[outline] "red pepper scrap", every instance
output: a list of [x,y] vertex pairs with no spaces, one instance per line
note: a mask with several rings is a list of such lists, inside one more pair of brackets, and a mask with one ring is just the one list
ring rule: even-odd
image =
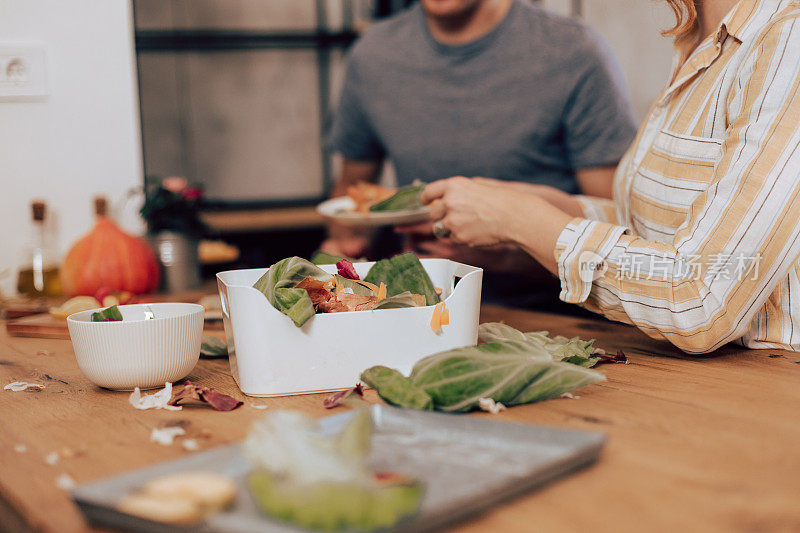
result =
[[345,278],[353,280],[360,280],[359,274],[358,276],[353,265],[349,260],[343,259],[336,263],[336,266],[338,270],[338,274]]

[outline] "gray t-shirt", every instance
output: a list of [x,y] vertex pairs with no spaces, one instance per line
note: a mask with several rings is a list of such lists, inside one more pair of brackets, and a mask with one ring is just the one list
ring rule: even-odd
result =
[[378,161],[388,157],[393,163],[400,186],[416,180],[429,181],[457,175],[474,176],[547,184],[569,192],[577,192],[574,170],[617,163],[636,134],[628,97],[620,71],[609,49],[596,33],[574,20],[559,16],[520,0],[515,1],[504,20],[488,34],[468,44],[455,46],[441,44],[431,36],[419,3],[386,21],[375,24],[353,47],[329,141],[331,148],[351,160]]

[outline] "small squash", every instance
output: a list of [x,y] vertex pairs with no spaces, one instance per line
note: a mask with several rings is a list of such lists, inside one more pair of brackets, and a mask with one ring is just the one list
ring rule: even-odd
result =
[[125,291],[137,294],[152,292],[158,286],[159,268],[154,252],[146,241],[128,234],[118,228],[114,222],[106,216],[108,202],[103,198],[95,198],[95,207],[97,220],[93,229],[72,246],[61,267],[61,278],[64,290],[69,296],[82,295],[95,295],[100,288],[115,291]]

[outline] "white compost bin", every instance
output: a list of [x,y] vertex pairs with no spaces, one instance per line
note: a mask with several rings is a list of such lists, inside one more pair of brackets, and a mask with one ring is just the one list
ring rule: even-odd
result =
[[[449,312],[450,322],[438,334],[429,326],[435,306],[322,314],[315,315],[299,328],[285,315],[273,307],[261,292],[252,286],[266,272],[266,268],[219,272],[217,276],[232,374],[243,393],[252,396],[273,396],[323,392],[353,387],[363,370],[374,365],[385,365],[399,370],[406,375],[420,358],[449,349],[476,344],[479,319],[482,269],[443,259],[421,259],[435,286],[443,289],[442,297]],[[374,262],[354,264],[359,276],[364,278]],[[335,264],[320,267],[332,274],[336,272]]]

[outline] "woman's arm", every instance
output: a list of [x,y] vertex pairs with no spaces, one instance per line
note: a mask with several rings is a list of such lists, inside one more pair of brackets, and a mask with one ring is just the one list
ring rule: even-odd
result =
[[432,209],[432,217],[440,217],[454,239],[476,245],[507,241],[516,242],[561,278],[563,301],[582,302],[614,319],[632,322],[653,337],[665,338],[689,353],[705,353],[743,335],[778,283],[785,278],[800,254],[800,120],[800,28],[791,17],[772,25],[754,48],[755,56],[748,61],[753,67],[743,72],[722,154],[708,189],[699,195],[671,243],[649,241],[627,234],[627,229],[617,224],[573,217],[539,198],[516,191],[492,191],[480,184],[457,179],[429,186],[424,199],[441,198],[440,208]]
[[575,176],[581,191],[585,195],[598,198],[613,199],[613,187],[614,177],[617,165],[580,169],[576,171]]

